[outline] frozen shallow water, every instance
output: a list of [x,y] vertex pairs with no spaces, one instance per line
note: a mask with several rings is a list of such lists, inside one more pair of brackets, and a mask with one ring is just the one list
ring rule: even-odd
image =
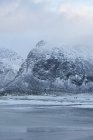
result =
[[14,96],[0,97],[0,140],[58,140],[93,140],[93,96],[92,94],[88,94],[68,95],[59,96],[19,96]]

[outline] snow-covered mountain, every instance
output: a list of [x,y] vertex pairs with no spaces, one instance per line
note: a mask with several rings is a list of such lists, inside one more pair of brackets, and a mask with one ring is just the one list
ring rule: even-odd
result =
[[1,91],[4,87],[5,88],[6,85],[13,80],[14,80],[15,76],[16,76],[18,71],[21,66],[22,62],[23,64],[23,59],[19,56],[18,55],[16,52],[6,49],[4,49],[0,48],[0,89]]
[[24,61],[22,57],[20,56],[15,52],[11,50],[3,48],[0,48],[0,62],[3,62],[5,65],[10,67],[11,65],[11,68],[17,71],[18,71],[21,65]]
[[31,50],[27,57],[27,58],[20,68],[14,81],[7,85],[6,92],[10,92],[12,93],[16,92],[23,93],[34,93],[38,94],[42,92],[47,92],[48,90],[48,94],[51,91],[56,92],[54,91],[67,92],[89,92],[93,91],[93,61],[89,59],[85,59],[82,57],[76,56],[72,54],[68,55],[67,52],[64,52],[64,49],[58,48],[50,45],[43,41],[39,41],[41,42],[38,42],[33,50]]

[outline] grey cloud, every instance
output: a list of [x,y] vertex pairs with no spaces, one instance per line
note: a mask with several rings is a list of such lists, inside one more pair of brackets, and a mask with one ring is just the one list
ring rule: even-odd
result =
[[[62,3],[62,1],[60,0],[58,2],[55,0],[55,2],[52,0],[44,0],[8,0],[9,1],[5,0],[2,1],[4,2],[0,1],[0,30],[4,35],[1,39],[2,44],[4,44],[4,46],[8,45],[8,47],[10,47],[14,46],[14,49],[17,50],[20,45],[20,52],[24,51],[25,49],[30,50],[35,42],[42,39],[48,40],[56,42],[61,42],[65,44],[75,44],[80,42],[84,43],[84,38],[86,38],[87,34],[91,36],[92,39],[93,33],[92,35],[93,28],[93,24],[92,26],[93,21],[93,17],[92,13],[93,7],[88,5],[83,6],[83,8],[86,7],[84,11],[86,13],[80,14],[82,13],[82,3],[81,6],[81,11],[75,7],[70,2],[70,0]],[[92,41],[91,42],[90,40],[89,45],[91,45]],[[66,5],[68,5],[70,4],[70,8]],[[14,37],[12,37],[14,33],[15,34]],[[82,37],[82,40],[78,39]],[[77,13],[79,13],[78,15],[77,17]],[[6,43],[2,43],[4,42],[8,42]],[[21,49],[23,46],[23,50]],[[73,11],[71,9],[72,7]]]

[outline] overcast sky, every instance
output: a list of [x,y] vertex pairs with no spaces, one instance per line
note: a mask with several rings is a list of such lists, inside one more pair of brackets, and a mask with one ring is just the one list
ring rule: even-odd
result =
[[93,45],[93,0],[0,0],[0,47],[8,48],[16,51],[23,56],[26,56],[27,54],[35,44],[37,42],[42,39],[47,41],[56,42],[61,42],[62,44],[71,45],[77,45],[77,47],[80,43],[82,46],[89,46],[91,49]]

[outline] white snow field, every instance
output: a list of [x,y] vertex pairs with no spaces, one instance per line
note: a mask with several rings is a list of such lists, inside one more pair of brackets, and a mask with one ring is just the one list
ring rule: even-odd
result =
[[0,140],[93,140],[93,94],[79,94],[75,95],[71,94],[64,94],[61,96],[10,96],[0,97]]

